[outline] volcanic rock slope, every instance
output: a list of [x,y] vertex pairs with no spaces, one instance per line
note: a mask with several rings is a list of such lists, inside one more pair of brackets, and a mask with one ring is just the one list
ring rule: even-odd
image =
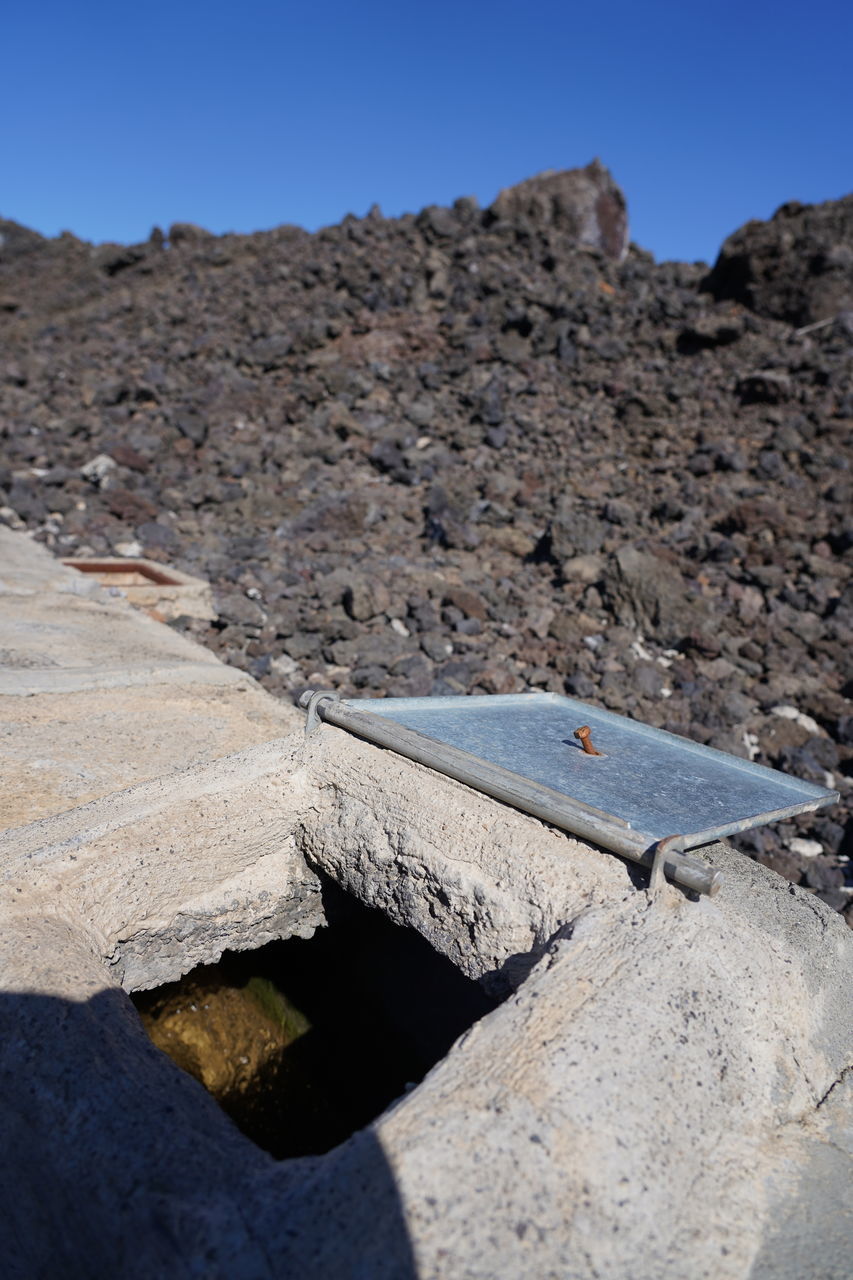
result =
[[850,915],[852,722],[853,526],[850,449],[853,420],[853,197],[813,208],[787,204],[767,223],[750,223],[724,244],[716,266],[660,262],[626,240],[622,194],[598,164],[580,172],[545,175],[505,192],[485,211],[469,198],[390,221],[377,210],[312,234],[287,225],[263,234],[214,236],[184,223],[137,246],[89,245],[68,234],[49,241],[11,222],[0,222],[0,508],[7,523],[30,528],[59,554],[141,553],[209,577],[216,586],[219,621],[179,623],[282,696],[314,684],[366,696],[559,690],[841,790],[840,807],[742,837],[741,847]]

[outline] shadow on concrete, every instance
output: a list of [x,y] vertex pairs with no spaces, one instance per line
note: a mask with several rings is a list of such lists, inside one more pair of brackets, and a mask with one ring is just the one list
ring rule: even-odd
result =
[[107,989],[80,1003],[36,994],[0,994],[0,1251],[4,1280],[34,1280],[62,1275],[63,1280],[170,1280],[171,1276],[263,1280],[267,1277],[364,1277],[406,1280],[417,1275],[402,1202],[382,1146],[372,1130],[365,1129],[326,1156],[277,1163],[242,1136],[200,1085],[178,1069],[148,1041],[129,998],[119,989]]
[[553,952],[560,942],[571,939],[574,927],[574,921],[569,921],[562,925],[543,942],[526,952],[514,953],[508,956],[499,967],[484,974],[480,980],[485,990],[496,1002],[506,999],[517,991],[530,976],[533,970],[548,953]]

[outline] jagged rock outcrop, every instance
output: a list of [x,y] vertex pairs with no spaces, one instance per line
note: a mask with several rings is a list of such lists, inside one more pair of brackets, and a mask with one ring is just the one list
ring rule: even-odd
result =
[[620,261],[624,259],[629,243],[627,207],[624,195],[606,168],[597,159],[585,168],[566,171],[548,171],[502,191],[487,211],[492,217],[508,219],[513,222],[526,221],[535,226],[550,227],[575,239],[579,244],[597,249],[613,260]]
[[719,300],[730,299],[740,302],[760,315],[800,326],[831,319],[853,308],[853,195],[813,206],[792,202],[782,205],[768,222],[750,221],[726,240],[704,286]]

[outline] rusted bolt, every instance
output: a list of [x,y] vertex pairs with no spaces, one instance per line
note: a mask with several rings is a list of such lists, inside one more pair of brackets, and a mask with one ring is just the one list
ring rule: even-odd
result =
[[600,756],[603,754],[595,748],[591,741],[591,728],[585,724],[574,731],[573,736],[580,741],[581,747],[586,754],[596,756]]

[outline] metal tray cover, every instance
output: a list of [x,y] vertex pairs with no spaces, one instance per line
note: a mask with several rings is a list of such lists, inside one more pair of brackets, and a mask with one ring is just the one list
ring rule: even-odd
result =
[[[591,807],[655,841],[677,833],[684,835],[684,848],[691,848],[734,833],[827,805],[839,799],[836,792],[558,694],[503,695],[345,700],[341,705],[397,723],[438,743],[453,747]],[[586,755],[572,732],[585,723],[601,756]]]

